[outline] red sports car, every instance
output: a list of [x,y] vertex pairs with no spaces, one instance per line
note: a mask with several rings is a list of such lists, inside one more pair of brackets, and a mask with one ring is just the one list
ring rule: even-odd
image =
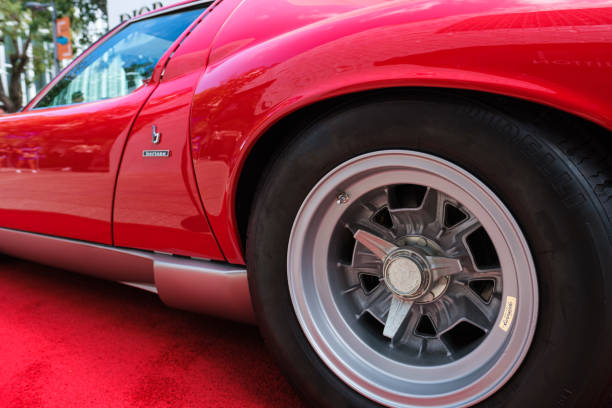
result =
[[19,113],[0,117],[0,252],[153,290],[169,305],[257,323],[277,361],[306,400],[317,406],[458,407],[472,405],[523,407],[597,406],[612,403],[612,8],[607,1],[543,0],[405,0],[221,0],[187,2],[137,17],[116,27],[80,56]]

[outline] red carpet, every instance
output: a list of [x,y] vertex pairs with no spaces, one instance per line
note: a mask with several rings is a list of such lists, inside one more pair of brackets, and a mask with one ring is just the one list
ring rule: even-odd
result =
[[0,258],[0,407],[148,407],[301,407],[300,402],[271,359],[255,327],[166,308],[155,295],[125,286],[7,258]]

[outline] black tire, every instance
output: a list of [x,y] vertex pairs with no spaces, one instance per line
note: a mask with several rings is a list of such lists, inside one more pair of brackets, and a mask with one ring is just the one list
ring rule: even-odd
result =
[[304,335],[295,315],[288,289],[286,259],[288,242],[294,219],[304,199],[319,180],[340,163],[362,154],[383,149],[405,149],[429,153],[448,160],[475,175],[500,197],[519,223],[531,248],[538,274],[539,310],[536,332],[527,356],[514,376],[494,395],[482,402],[483,406],[536,406],[540,407],[603,406],[610,402],[610,364],[612,360],[612,289],[610,280],[612,268],[612,178],[610,153],[601,142],[587,134],[571,134],[565,129],[539,124],[520,115],[509,115],[479,104],[458,98],[442,101],[433,95],[371,101],[339,108],[306,127],[280,152],[270,165],[256,195],[248,226],[246,250],[250,289],[260,329],[273,355],[307,402],[320,407],[378,406],[341,382],[319,358]]

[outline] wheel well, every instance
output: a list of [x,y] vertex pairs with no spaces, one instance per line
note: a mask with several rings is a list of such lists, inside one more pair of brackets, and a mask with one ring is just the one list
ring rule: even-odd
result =
[[393,88],[343,95],[312,104],[282,118],[267,130],[259,139],[249,154],[241,172],[236,194],[236,219],[242,245],[246,242],[247,225],[252,206],[258,186],[265,178],[268,166],[275,156],[279,152],[298,134],[320,118],[351,105],[374,102],[390,98],[424,96],[458,100],[484,105],[509,115],[533,122],[544,123],[568,134],[573,133],[576,137],[587,132],[601,141],[612,152],[612,132],[578,116],[541,104],[507,96],[474,91],[439,88]]

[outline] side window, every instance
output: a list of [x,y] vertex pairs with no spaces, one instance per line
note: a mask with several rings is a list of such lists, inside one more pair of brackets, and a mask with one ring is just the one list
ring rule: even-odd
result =
[[127,95],[141,86],[150,78],[155,66],[163,54],[178,37],[203,11],[203,7],[192,9],[140,20],[130,24],[100,45],[74,67],[41,99],[36,108],[48,107],[90,102]]

